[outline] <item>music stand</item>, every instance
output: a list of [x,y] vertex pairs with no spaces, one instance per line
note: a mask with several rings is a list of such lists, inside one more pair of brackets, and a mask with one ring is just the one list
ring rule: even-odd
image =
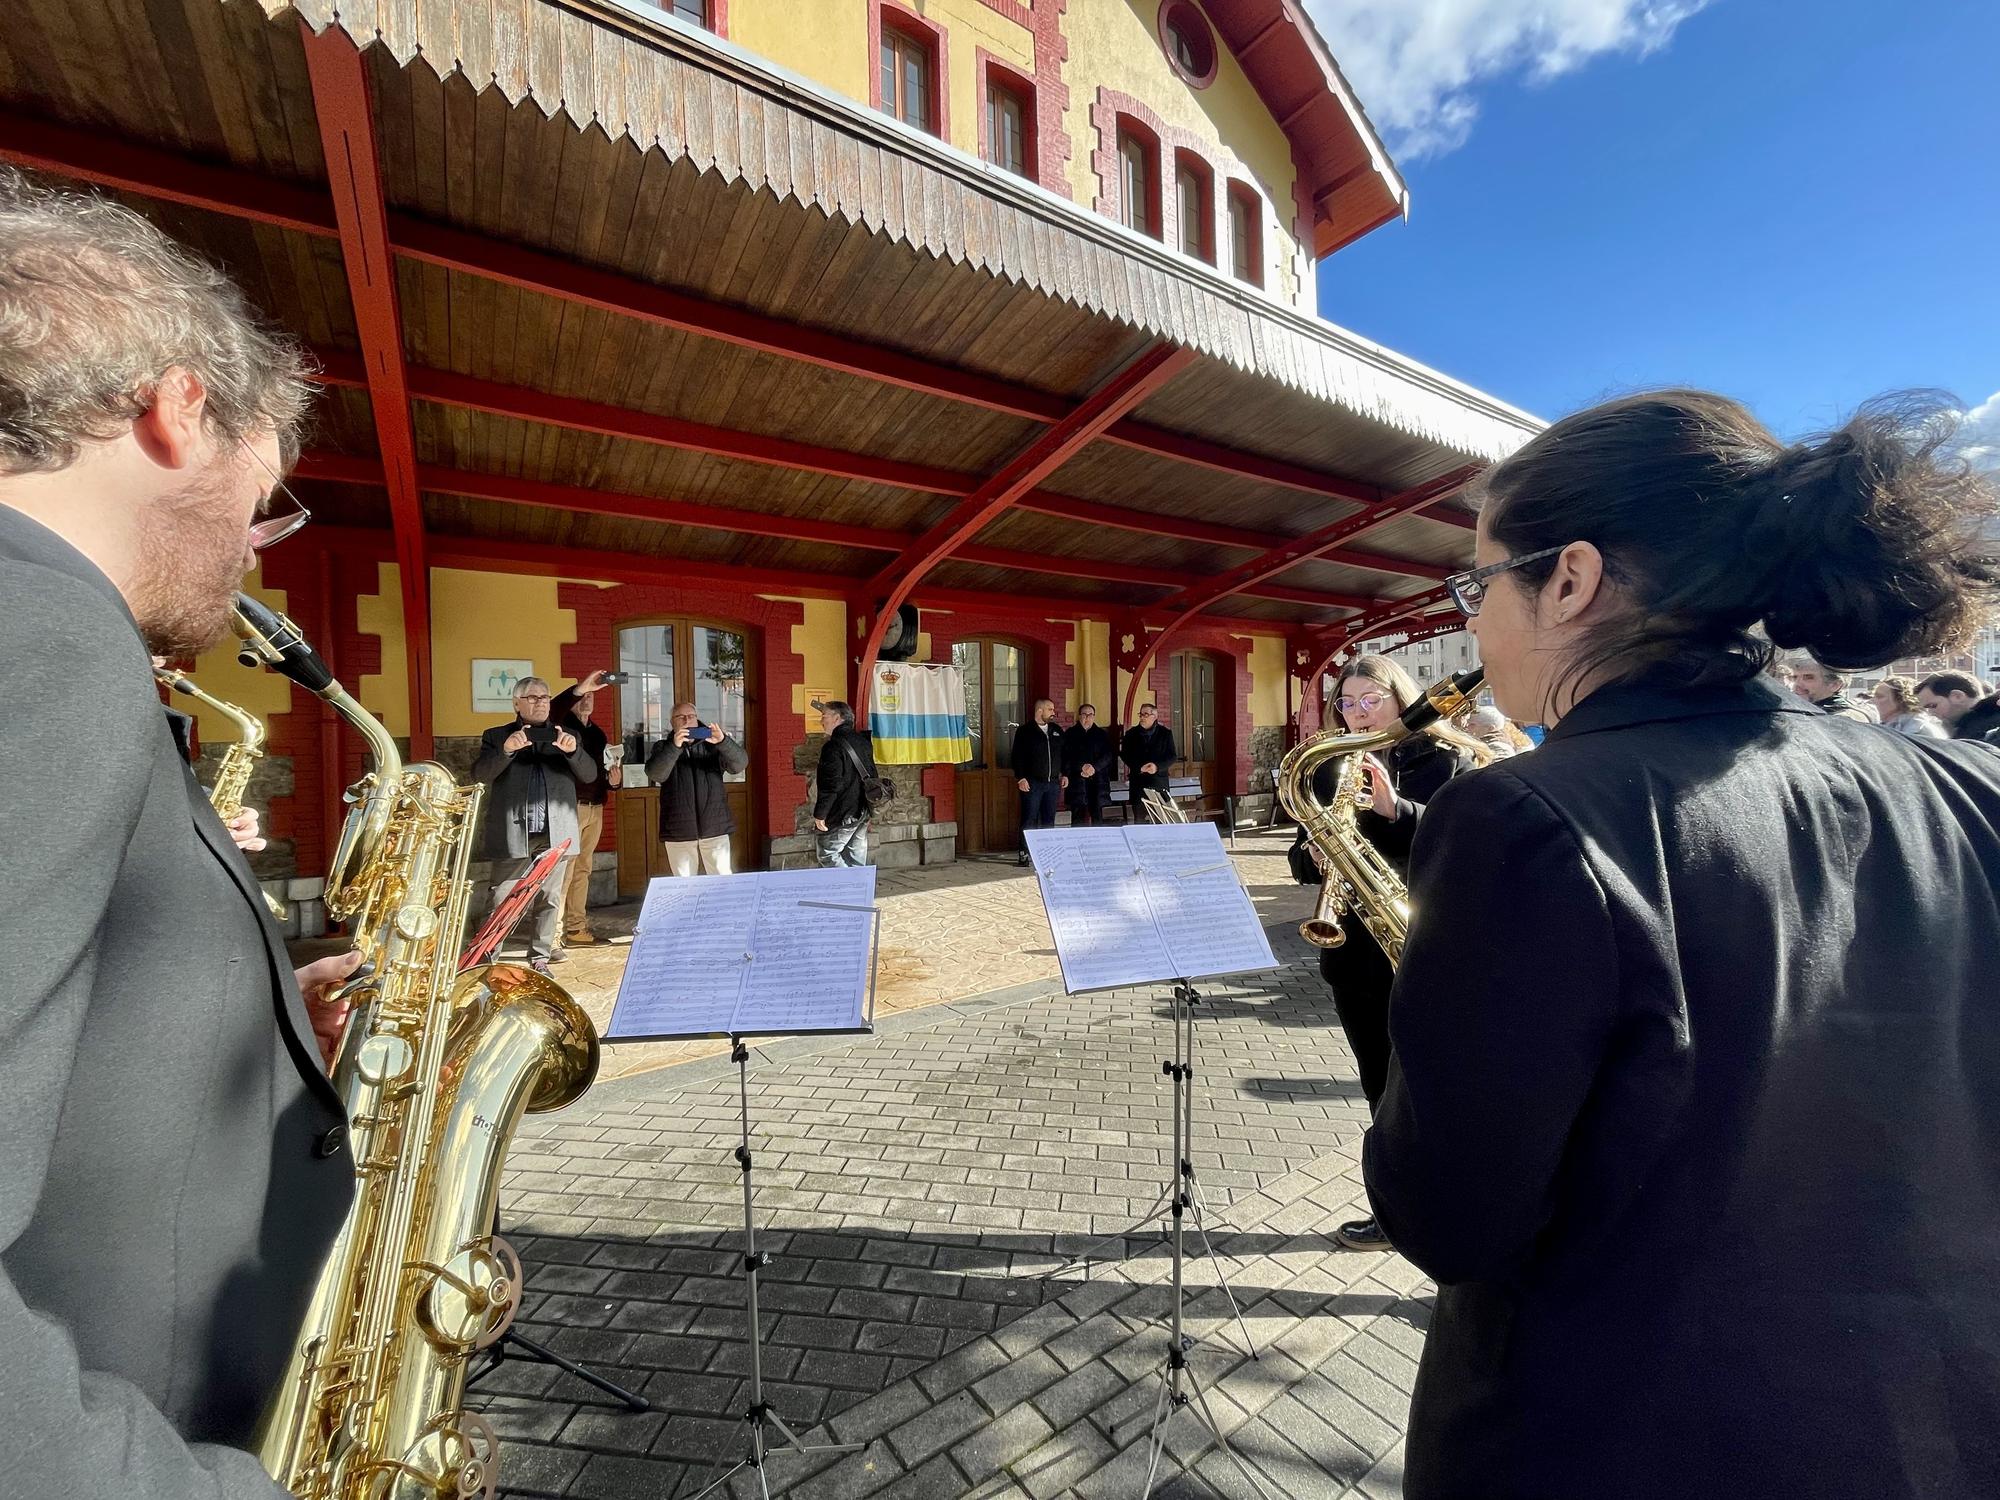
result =
[[807,1454],[858,1452],[866,1444],[807,1444],[764,1397],[759,1275],[774,1257],[757,1247],[747,1074],[750,1036],[866,1033],[872,1031],[880,923],[873,901],[876,870],[867,866],[654,880],[650,887],[604,1042],[727,1037],[739,1084],[739,1141],[733,1153],[740,1170],[743,1202],[743,1268],[751,1374],[744,1419],[749,1451],[725,1470],[730,1451],[720,1452],[695,1500],[702,1500],[750,1468],[765,1500],[771,1495],[765,1462],[774,1451]]
[[[1211,823],[1167,822],[1140,828],[1033,830],[1027,836],[1068,992],[1170,981],[1175,1054],[1161,1066],[1172,1085],[1173,1162],[1162,1205],[1139,1221],[1142,1225],[1167,1212],[1171,1261],[1169,1335],[1149,1435],[1150,1459],[1140,1500],[1151,1495],[1165,1449],[1167,1426],[1176,1410],[1190,1408],[1254,1494],[1269,1494],[1225,1439],[1187,1355],[1195,1342],[1185,1331],[1185,1225],[1197,1201],[1192,1163],[1193,1015],[1200,998],[1190,978],[1277,968],[1266,936]],[[1253,1360],[1258,1354],[1218,1262],[1218,1274]]]

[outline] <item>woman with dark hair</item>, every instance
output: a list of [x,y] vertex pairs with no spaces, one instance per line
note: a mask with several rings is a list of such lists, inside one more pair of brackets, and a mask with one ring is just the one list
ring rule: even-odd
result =
[[[1493,758],[1486,745],[1441,719],[1424,731],[1393,745],[1385,756],[1367,760],[1370,806],[1357,813],[1357,827],[1400,874],[1406,868],[1414,831],[1428,800],[1456,774]],[[1372,1114],[1380,1100],[1389,1066],[1388,1004],[1395,972],[1376,940],[1350,911],[1342,920],[1345,943],[1319,951],[1321,975],[1329,987]],[[1332,705],[1334,727],[1347,732],[1375,732],[1390,726],[1422,693],[1405,669],[1385,655],[1362,655],[1343,668]],[[1390,1243],[1372,1217],[1339,1224],[1335,1237],[1350,1250],[1388,1250]],[[1291,869],[1298,882],[1318,886],[1324,879],[1317,853],[1301,829],[1290,852]],[[1335,798],[1337,766],[1328,762],[1315,772],[1312,794],[1324,805]]]
[[1673,390],[1621,399],[1558,422],[1489,474],[1472,570],[1452,578],[1503,713],[1550,728],[1541,748],[1443,788],[1429,805],[1411,860],[1414,919],[1390,1009],[1395,1061],[1363,1155],[1370,1200],[1391,1241],[1440,1285],[1411,1408],[1404,1488],[1408,1496],[1604,1500],[1700,1494],[1859,1497],[2000,1495],[2000,761],[1987,748],[1899,736],[1822,715],[1763,675],[1771,642],[1847,668],[1940,650],[1969,635],[1996,596],[2000,562],[1980,536],[1996,497],[1946,450],[1950,427],[1930,405],[1875,404],[1825,440],[1787,448],[1732,400]]

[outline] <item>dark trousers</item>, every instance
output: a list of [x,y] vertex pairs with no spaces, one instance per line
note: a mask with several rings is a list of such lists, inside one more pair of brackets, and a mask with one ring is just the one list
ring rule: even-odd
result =
[[1376,940],[1350,915],[1342,920],[1348,940],[1339,947],[1320,950],[1320,967],[1323,979],[1331,989],[1336,1012],[1357,1065],[1359,1077],[1372,1117],[1385,1089],[1391,1051],[1388,1017],[1394,970]]
[[1103,777],[1094,775],[1088,778],[1072,777],[1069,792],[1069,804],[1073,826],[1101,825],[1105,822],[1104,807],[1109,788]]
[[1060,803],[1061,786],[1059,781],[1028,780],[1028,790],[1020,793],[1020,821],[1023,834],[1022,851],[1026,852],[1025,834],[1028,830],[1053,827]]

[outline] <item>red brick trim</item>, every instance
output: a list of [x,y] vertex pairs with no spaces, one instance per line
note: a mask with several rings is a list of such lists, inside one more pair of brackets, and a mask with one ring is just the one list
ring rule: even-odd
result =
[[982,47],[977,47],[975,60],[977,87],[978,154],[983,161],[993,163],[988,90],[994,80],[1021,96],[1023,105],[1024,177],[1040,182],[1040,89],[1034,81],[1013,65]]
[[878,110],[882,109],[880,58],[884,27],[900,31],[929,47],[933,59],[932,100],[933,118],[928,127],[931,133],[948,142],[950,138],[948,36],[945,28],[890,0],[868,0],[868,69],[870,106]]
[[709,29],[717,36],[726,39],[728,35],[728,22],[729,0],[708,0]]
[[[1216,743],[1221,796],[1245,793],[1252,764],[1250,744],[1253,725],[1250,706],[1251,680],[1250,663],[1252,641],[1226,627],[1190,625],[1175,632],[1167,648],[1158,653],[1149,677],[1164,719],[1171,701],[1171,657],[1193,649],[1214,659],[1218,667]],[[1184,755],[1188,748],[1177,731],[1177,742]]]
[[1233,200],[1244,201],[1250,212],[1248,253],[1252,274],[1246,283],[1261,288],[1265,286],[1268,275],[1263,258],[1264,196],[1254,185],[1242,179],[1233,177],[1226,180],[1221,206],[1223,243],[1217,248],[1231,254],[1231,266],[1220,267],[1234,276],[1233,237],[1228,222],[1228,205]]
[[1063,125],[1072,95],[1063,75],[1070,48],[1061,28],[1069,0],[981,0],[989,9],[1031,30],[1034,46],[1034,88],[1037,117],[1035,136],[1037,170],[1034,178],[1045,188],[1066,198],[1075,197],[1066,170],[1073,153],[1073,141]]
[[[1098,141],[1092,155],[1092,165],[1099,187],[1094,209],[1115,222],[1120,216],[1119,173],[1117,143],[1121,120],[1130,128],[1149,135],[1156,141],[1151,188],[1162,242],[1180,249],[1177,200],[1174,188],[1174,164],[1183,153],[1199,165],[1211,183],[1208,210],[1210,245],[1216,243],[1216,196],[1211,187],[1218,174],[1208,155],[1209,146],[1190,132],[1168,125],[1152,110],[1132,96],[1100,86],[1089,113]],[[1203,258],[1197,250],[1191,252],[1197,260]]]
[[[1210,86],[1218,75],[1222,44],[1214,28],[1193,0],[1162,0],[1156,16],[1156,31],[1161,48],[1173,73],[1191,88],[1201,90]],[[1205,37],[1209,50],[1209,64],[1204,74],[1197,76],[1185,71],[1171,49],[1168,32],[1169,22],[1177,17],[1191,31],[1197,30]]]

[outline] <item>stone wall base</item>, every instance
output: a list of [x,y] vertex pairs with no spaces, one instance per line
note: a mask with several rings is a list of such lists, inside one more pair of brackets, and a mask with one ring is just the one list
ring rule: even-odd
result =
[[[884,869],[902,869],[953,863],[956,858],[956,822],[916,823],[877,823],[869,828],[869,863]],[[774,870],[808,868],[815,864],[814,837],[811,833],[797,833],[766,840],[767,867]]]

